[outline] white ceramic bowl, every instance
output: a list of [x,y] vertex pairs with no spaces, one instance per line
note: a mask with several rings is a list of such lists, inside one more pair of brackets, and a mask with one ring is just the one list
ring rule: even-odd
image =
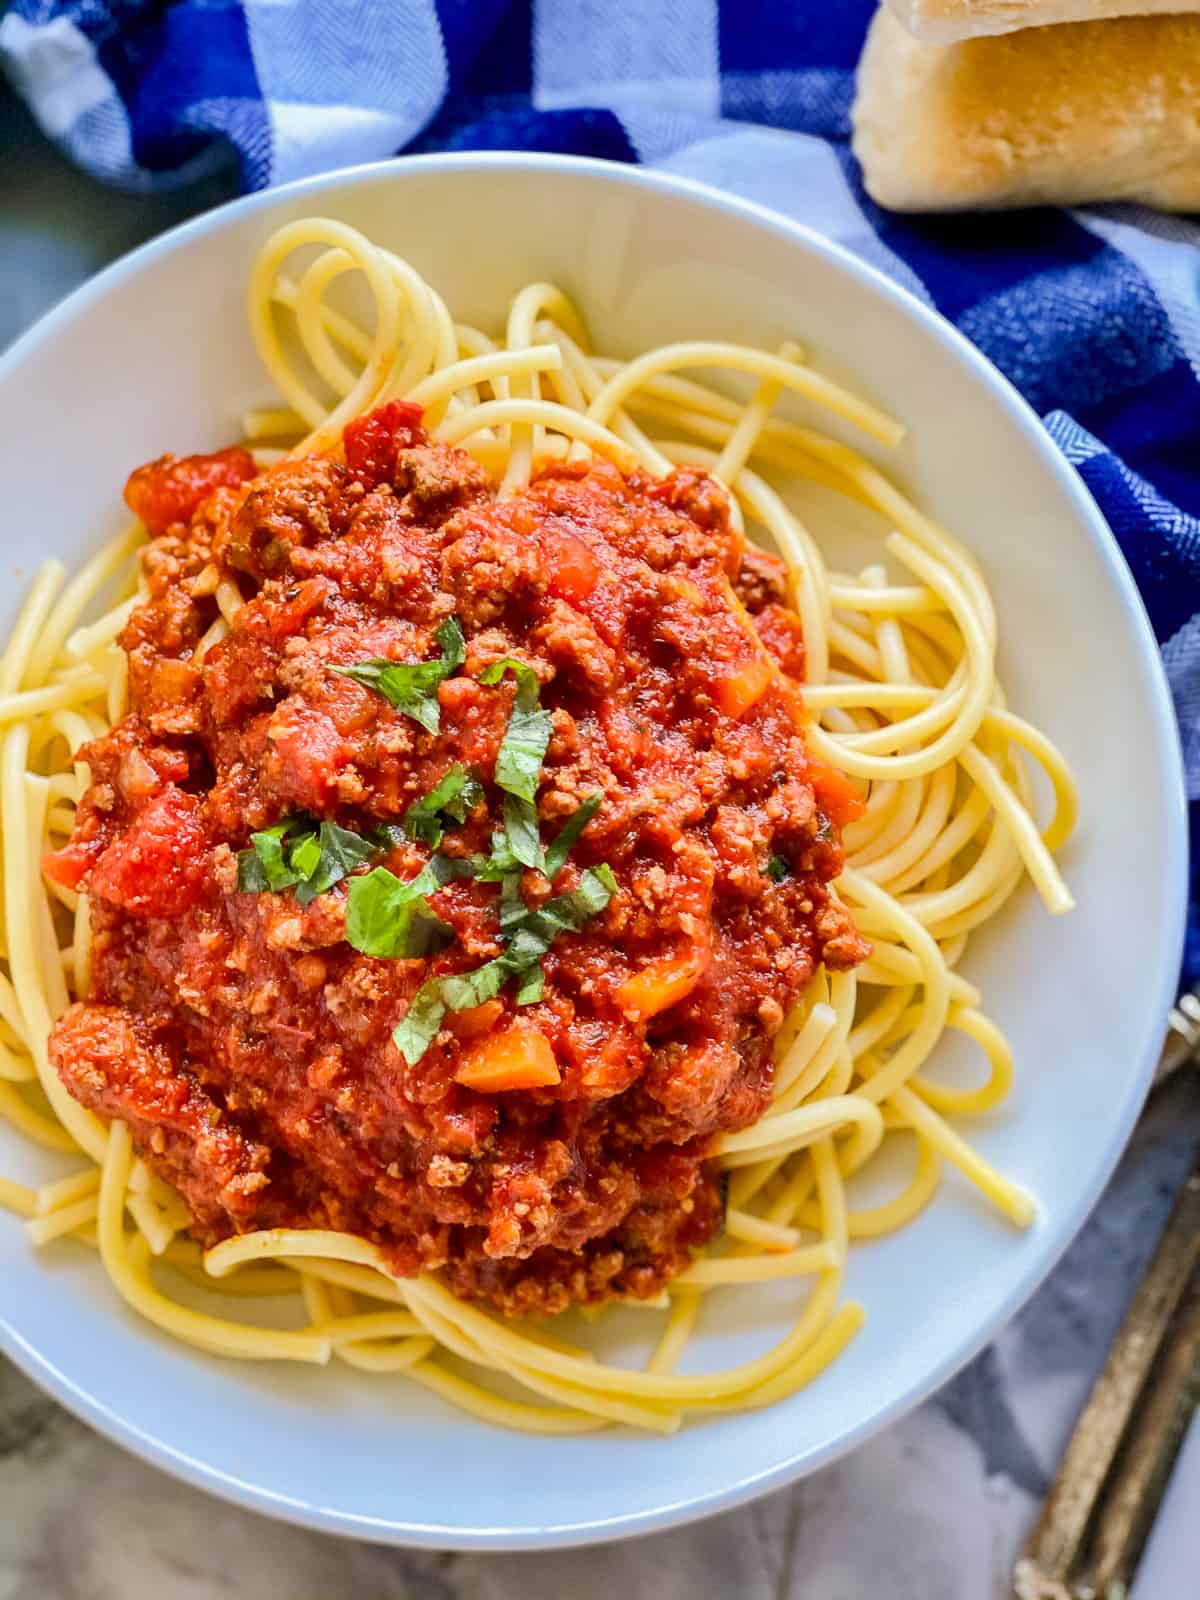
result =
[[[552,1441],[492,1431],[401,1380],[221,1362],[161,1338],[119,1304],[93,1257],[71,1244],[34,1255],[17,1220],[0,1215],[0,1330],[7,1353],[69,1408],[151,1462],[241,1503],[323,1529],[416,1545],[524,1548],[596,1541],[683,1522],[781,1486],[865,1440],[948,1379],[1029,1296],[1084,1220],[1123,1146],[1143,1097],[1177,971],[1186,882],[1182,784],[1173,718],[1154,643],[1131,579],[1094,505],[1019,396],[951,327],[853,257],[776,215],[693,185],[630,168],[538,156],[451,155],[387,163],[260,194],[191,222],[107,270],[44,320],[0,362],[0,478],[5,494],[3,623],[6,628],[35,561],[52,552],[75,564],[120,523],[119,491],[128,468],[162,451],[206,449],[233,440],[243,406],[270,398],[245,328],[245,277],[258,244],[280,223],[317,211],[351,222],[412,260],[462,318],[495,325],[514,289],[535,277],[561,281],[583,308],[601,345],[622,354],[679,337],[726,337],[771,347],[791,336],[912,426],[893,465],[923,505],[964,535],[985,566],[999,605],[1003,673],[1015,704],[1061,743],[1082,782],[1083,824],[1064,858],[1079,910],[1055,922],[1028,890],[971,953],[968,968],[1015,1046],[1018,1078],[1009,1108],[971,1130],[984,1152],[1038,1197],[1041,1220],[1018,1236],[953,1175],[924,1217],[896,1237],[854,1250],[848,1287],[869,1309],[865,1331],[814,1385],[772,1410],[694,1423],[667,1441],[618,1432]],[[785,1324],[787,1298],[726,1291],[688,1363],[711,1365],[755,1351]],[[38,1181],[49,1166],[0,1128],[0,1169]],[[808,506],[819,538],[830,544],[852,531],[817,498]],[[646,1328],[642,1311],[622,1313],[615,1343]]]

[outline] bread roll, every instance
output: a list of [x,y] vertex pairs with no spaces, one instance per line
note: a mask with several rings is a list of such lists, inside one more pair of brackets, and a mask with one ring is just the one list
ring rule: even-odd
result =
[[1139,16],[1200,11],[1200,0],[886,0],[891,9],[915,36],[927,41],[945,43],[978,36],[1005,33],[1027,28],[1068,22],[1098,20],[1120,16]]
[[917,41],[886,8],[875,14],[859,66],[853,142],[868,193],[882,206],[899,211],[929,211],[1134,199],[1167,210],[1200,209],[1200,16],[1167,16],[1069,24],[939,46]]

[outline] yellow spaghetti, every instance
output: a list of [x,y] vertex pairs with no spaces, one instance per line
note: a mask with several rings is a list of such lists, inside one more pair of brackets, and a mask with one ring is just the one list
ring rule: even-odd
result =
[[[1010,1049],[959,966],[971,933],[996,916],[1027,875],[1054,915],[1073,903],[1053,859],[1076,820],[1073,778],[1049,739],[1009,710],[995,673],[996,615],[983,577],[967,549],[911,504],[871,460],[827,433],[774,414],[780,396],[794,393],[888,449],[902,438],[900,424],[807,366],[797,345],[769,353],[711,340],[669,345],[624,362],[592,353],[581,314],[554,285],[534,283],[517,294],[498,338],[455,322],[437,293],[409,265],[342,223],[314,218],[285,226],[263,247],[250,276],[249,313],[255,343],[283,404],[247,415],[244,435],[261,463],[336,447],[346,422],[393,396],[421,404],[431,436],[469,451],[508,496],[525,488],[538,461],[598,453],[625,469],[701,465],[731,489],[736,517],[784,556],[805,641],[811,748],[861,787],[867,810],[844,830],[847,867],[836,889],[875,948],[857,972],[818,973],[779,1035],[772,1107],[754,1126],[719,1138],[716,1158],[728,1171],[726,1229],[657,1302],[664,1322],[643,1370],[608,1365],[539,1325],[509,1321],[453,1296],[433,1275],[396,1279],[369,1242],[315,1229],[236,1235],[204,1253],[187,1237],[188,1207],[135,1157],[125,1124],[106,1125],[66,1094],[46,1055],[51,1022],[89,985],[88,900],[42,878],[40,858],[66,838],[89,774],[72,756],[123,714],[126,657],[114,642],[138,597],[136,525],[70,577],[56,561],[42,567],[0,661],[0,807],[2,811],[4,972],[0,973],[0,1112],[27,1140],[78,1160],[68,1175],[32,1188],[0,1177],[0,1203],[23,1218],[33,1245],[69,1237],[95,1247],[120,1298],[166,1334],[222,1357],[348,1364],[368,1372],[401,1374],[491,1424],[546,1433],[583,1432],[615,1423],[670,1433],[686,1415],[770,1404],[809,1383],[856,1334],[864,1309],[839,1297],[851,1241],[875,1238],[909,1224],[936,1194],[945,1165],[956,1167],[1016,1226],[1030,1224],[1034,1201],[983,1159],[951,1122],[988,1113],[1006,1097],[1014,1072]],[[682,1376],[675,1370],[712,1289],[780,1280],[794,1284],[800,1308],[793,1328],[766,1353],[729,1370]],[[781,493],[789,480],[815,482],[878,514],[881,558],[857,573],[834,572]],[[908,1186],[886,1202],[856,1209],[846,1183],[902,1134],[916,1147]],[[963,1034],[981,1051],[988,1073],[974,1088],[951,1087],[926,1071],[947,1029]],[[354,321],[330,295],[348,275],[366,287],[371,313]],[[284,1296],[297,1313],[290,1330],[254,1321],[254,1302]],[[171,1292],[183,1280],[221,1295],[222,1312],[192,1310]],[[1031,767],[1049,779],[1054,812],[1035,821]],[[222,635],[241,598],[230,586],[200,654]],[[743,398],[693,376],[698,370],[754,380]]]

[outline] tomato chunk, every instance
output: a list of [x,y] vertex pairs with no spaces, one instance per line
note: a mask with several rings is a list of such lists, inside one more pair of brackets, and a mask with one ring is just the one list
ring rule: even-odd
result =
[[104,851],[93,870],[88,885],[89,892],[137,916],[163,918],[178,916],[194,903],[202,889],[207,869],[208,843],[196,799],[170,784],[137,815],[125,834]]
[[578,604],[590,595],[599,581],[601,569],[599,563],[585,541],[571,529],[565,519],[549,518],[540,534],[538,542],[544,565],[549,575],[550,592],[559,598]]
[[268,731],[273,752],[263,766],[263,774],[276,794],[298,807],[321,812],[335,801],[339,777],[350,759],[352,748],[329,714],[287,701],[274,715]]
[[161,534],[174,524],[187,522],[206,498],[220,487],[235,487],[257,476],[257,468],[252,456],[242,447],[231,447],[214,453],[180,458],[168,453],[136,469],[127,480],[124,493],[126,504],[145,524],[152,535]]
[[42,858],[42,870],[45,876],[71,891],[78,890],[83,879],[94,864],[103,846],[102,840],[94,838],[85,841],[73,839],[57,851],[46,852]]
[[403,400],[393,400],[346,425],[343,436],[346,464],[351,474],[369,490],[393,478],[400,449],[412,446],[423,437],[422,427],[423,407]]
[[850,778],[810,753],[808,758],[809,778],[820,808],[839,829],[865,814],[866,806]]

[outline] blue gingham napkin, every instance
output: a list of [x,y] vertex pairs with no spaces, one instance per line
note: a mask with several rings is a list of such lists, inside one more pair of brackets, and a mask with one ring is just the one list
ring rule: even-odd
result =
[[[853,74],[873,0],[370,0],[14,0],[0,21],[0,63],[48,135],[95,177],[136,189],[179,185],[234,160],[247,190],[404,150],[514,148],[567,152],[640,163],[705,180],[796,217],[841,242],[937,307],[1009,376],[1038,410],[1104,510],[1143,592],[1162,650],[1180,718],[1195,836],[1200,810],[1200,227],[1130,206],[916,219],[884,214],[866,198],[848,143]],[[1185,977],[1200,978],[1200,917],[1194,888]]]

